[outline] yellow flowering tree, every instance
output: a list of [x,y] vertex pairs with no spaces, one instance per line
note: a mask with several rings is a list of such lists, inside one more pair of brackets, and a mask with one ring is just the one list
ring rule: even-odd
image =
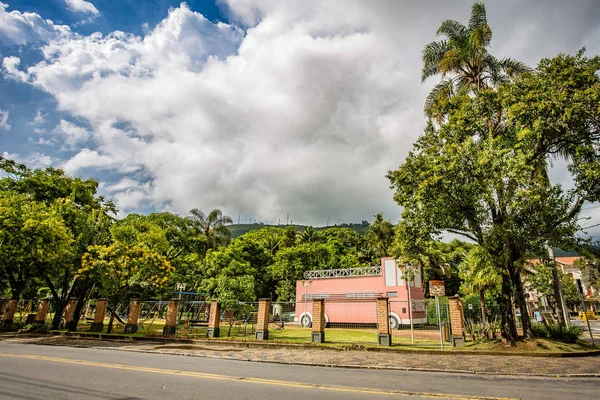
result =
[[170,278],[175,270],[164,256],[139,246],[126,245],[120,242],[115,242],[108,246],[90,246],[82,259],[82,266],[78,274],[94,280],[99,290],[100,296],[107,298],[111,316],[107,333],[111,332],[117,305],[129,299],[132,295],[147,291],[153,291],[163,289],[170,285]]

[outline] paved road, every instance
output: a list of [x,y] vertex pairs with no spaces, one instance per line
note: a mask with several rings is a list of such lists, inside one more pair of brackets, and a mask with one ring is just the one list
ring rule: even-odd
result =
[[338,369],[303,366],[293,366],[168,355],[126,352],[114,350],[33,345],[0,342],[0,399],[7,399],[171,399],[283,399],[288,400],[305,399],[379,399],[400,397],[452,399],[496,397],[534,399],[596,399],[600,390],[600,379],[566,378],[552,379],[442,374],[436,373]]
[[[600,344],[600,320],[590,320],[590,328],[596,344]],[[571,323],[578,326],[583,327],[584,331],[581,338],[591,343],[591,340],[586,321],[578,320],[571,319]]]

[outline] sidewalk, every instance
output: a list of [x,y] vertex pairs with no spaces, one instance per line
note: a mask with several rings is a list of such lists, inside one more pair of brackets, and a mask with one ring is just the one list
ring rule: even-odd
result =
[[236,347],[232,344],[202,341],[192,344],[167,344],[143,342],[134,343],[130,342],[50,336],[52,337],[5,337],[1,339],[5,342],[82,347],[203,357],[259,362],[324,366],[333,367],[410,370],[439,372],[458,372],[463,373],[568,377],[581,376],[600,377],[600,356],[570,358],[480,355],[454,354],[423,354],[411,352],[381,352],[353,350],[346,351],[321,348],[275,348],[246,348]]

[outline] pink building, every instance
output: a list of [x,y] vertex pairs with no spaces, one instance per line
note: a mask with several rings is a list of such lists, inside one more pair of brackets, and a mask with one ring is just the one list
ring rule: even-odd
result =
[[[425,310],[421,271],[407,266],[399,266],[394,258],[390,257],[381,258],[381,266],[377,266],[361,268],[308,271],[304,273],[304,279],[296,282],[296,305],[295,320],[300,322],[302,326],[309,326],[312,322],[312,300],[321,298],[325,299],[325,319],[327,323],[343,323],[376,324],[376,305],[375,298],[380,297],[388,297],[390,306],[390,325],[393,329],[410,324],[410,313],[408,307],[409,295],[412,302],[412,319],[414,324],[427,323]],[[408,269],[414,277],[409,283],[406,279]]]

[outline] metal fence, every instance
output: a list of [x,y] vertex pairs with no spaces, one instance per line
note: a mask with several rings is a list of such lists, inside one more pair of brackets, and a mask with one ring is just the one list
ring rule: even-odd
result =
[[[405,301],[391,298],[389,302],[389,316],[388,321],[393,345],[440,346],[440,339],[449,340],[450,326],[447,300],[442,297],[439,310],[434,299]],[[378,343],[377,320],[377,299],[369,297],[362,298],[329,298],[324,301],[325,335],[325,342],[342,344],[371,345]],[[313,300],[305,301],[301,299],[297,302],[274,302],[270,304],[269,340],[297,342],[311,342]],[[220,316],[220,337],[229,337],[243,340],[255,338],[258,309],[258,303],[238,303],[228,308],[222,305]],[[183,300],[178,302],[177,323],[177,335],[194,338],[206,337],[211,303],[204,301],[189,301]],[[166,322],[169,300],[146,300],[140,302],[137,334],[147,336],[161,336]],[[110,320],[114,313],[112,333],[124,333],[128,318],[130,303],[122,303],[108,308],[105,315],[103,332],[107,331]],[[97,300],[91,300],[83,307],[77,330],[82,331],[89,331],[95,316]],[[21,300],[18,304],[14,319],[15,323],[24,323],[28,315],[37,311],[37,301]],[[53,316],[53,310],[51,305],[46,322],[51,323]]]

